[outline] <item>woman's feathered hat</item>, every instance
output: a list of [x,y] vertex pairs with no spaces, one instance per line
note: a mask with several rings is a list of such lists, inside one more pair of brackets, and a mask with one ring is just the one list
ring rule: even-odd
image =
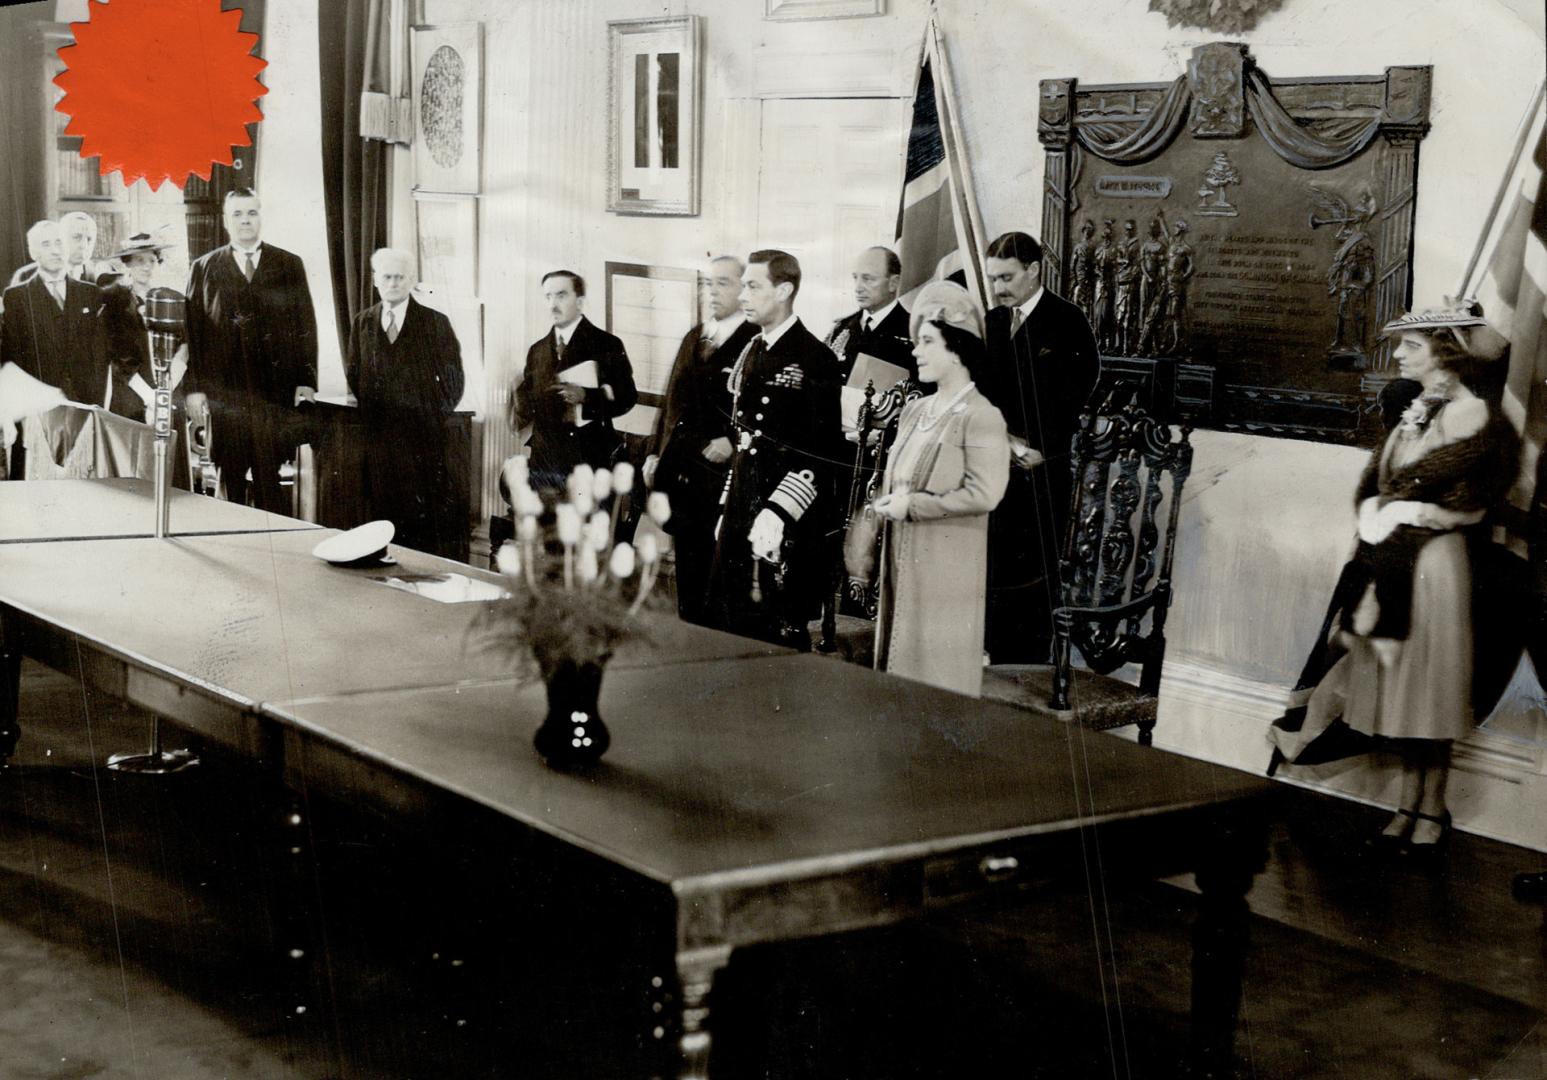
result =
[[1473,359],[1488,361],[1501,359],[1508,351],[1509,341],[1484,318],[1481,305],[1476,299],[1447,297],[1443,306],[1408,313],[1386,324],[1381,331],[1382,336],[1399,336],[1404,333],[1413,332],[1431,335],[1449,333]]
[[121,249],[111,254],[107,259],[120,261],[136,254],[151,254],[159,257],[161,253],[174,245],[158,241],[149,233],[136,233],[128,238]]
[[980,339],[984,338],[984,318],[981,308],[965,288],[951,281],[937,281],[926,284],[916,297],[910,323],[910,334],[916,341],[920,324],[926,320],[956,327]]

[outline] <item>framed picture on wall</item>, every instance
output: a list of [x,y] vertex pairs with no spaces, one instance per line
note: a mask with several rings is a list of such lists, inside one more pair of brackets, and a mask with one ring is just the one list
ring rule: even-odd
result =
[[477,197],[472,195],[455,195],[414,191],[419,280],[430,285],[439,286],[455,295],[470,298],[477,295]]
[[700,32],[699,16],[685,16],[609,22],[609,53],[608,210],[616,213],[688,216],[699,214]]
[[481,23],[412,27],[412,97],[414,121],[412,152],[415,190],[471,194],[480,192],[481,101],[482,91]]
[[660,405],[664,399],[677,350],[688,331],[700,321],[699,276],[695,270],[608,261],[605,265],[607,329],[622,341],[630,361],[642,405]]

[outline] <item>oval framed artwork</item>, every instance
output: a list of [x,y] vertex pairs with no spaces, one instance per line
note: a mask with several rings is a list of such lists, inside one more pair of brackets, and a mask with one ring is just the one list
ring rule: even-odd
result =
[[481,189],[481,110],[482,84],[481,23],[460,23],[434,26],[419,26],[412,29],[412,88],[414,117],[413,162],[415,191],[477,195]]

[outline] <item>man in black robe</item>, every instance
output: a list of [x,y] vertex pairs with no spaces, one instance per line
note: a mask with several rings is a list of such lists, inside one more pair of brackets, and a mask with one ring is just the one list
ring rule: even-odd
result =
[[1041,282],[1041,246],[1029,235],[1015,231],[998,237],[988,248],[986,270],[997,306],[986,315],[988,372],[980,389],[1003,413],[1011,437],[1013,470],[1005,498],[990,517],[986,645],[993,663],[1038,663],[1047,661],[1052,634],[1051,610],[1060,603],[1059,556],[1069,526],[1072,483],[1070,453],[1079,418],[1096,385],[1100,362],[1092,329],[1080,309],[1044,288]]
[[839,384],[831,350],[802,324],[792,309],[801,279],[799,263],[785,251],[763,250],[751,254],[742,282],[741,303],[748,320],[762,329],[739,358],[731,377],[735,441],[718,534],[710,591],[711,615],[728,630],[805,650],[810,648],[809,622],[818,615],[828,579],[829,536],[837,524],[834,462],[830,453],[840,430]]
[[738,305],[743,265],[735,256],[721,256],[709,265],[706,283],[711,319],[687,332],[678,351],[644,471],[647,484],[671,497],[672,515],[666,527],[674,537],[676,586],[679,615],[687,621],[703,622],[715,545],[714,531],[733,447],[732,400],[728,382],[737,360],[759,329],[747,320]]
[[413,300],[413,258],[405,252],[384,247],[372,255],[373,281],[381,301],[357,314],[352,324],[345,376],[357,401],[364,445],[363,480],[365,499],[372,517],[394,522],[397,541],[405,546],[454,558],[465,550],[466,521],[457,520],[453,509],[460,501],[449,497],[455,484],[467,485],[467,476],[453,476],[448,468],[447,421],[463,394],[464,376],[459,343],[448,317]]
[[[279,469],[303,438],[299,404],[314,400],[317,377],[316,321],[304,265],[297,255],[261,241],[261,203],[249,188],[230,191],[224,202],[223,217],[229,243],[202,256],[191,266],[186,303],[188,369],[183,381],[188,415],[196,424],[211,419],[211,452],[231,502],[251,502],[262,510],[289,515],[292,501],[279,479]],[[250,469],[251,491],[245,478]]]

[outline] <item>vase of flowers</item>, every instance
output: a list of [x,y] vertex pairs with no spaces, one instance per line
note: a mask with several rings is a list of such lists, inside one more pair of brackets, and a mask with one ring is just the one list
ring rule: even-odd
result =
[[483,606],[472,626],[483,647],[504,653],[518,669],[541,675],[547,690],[547,713],[533,740],[538,753],[553,767],[572,768],[596,763],[611,745],[611,734],[597,709],[606,663],[620,644],[645,632],[639,615],[653,594],[662,552],[659,528],[671,515],[665,494],[651,494],[637,543],[618,542],[615,534],[633,485],[634,469],[626,463],[609,470],[578,465],[551,506],[530,486],[525,457],[516,457],[507,465],[505,477],[516,519],[516,536],[496,553],[497,567],[507,580],[508,596]]

